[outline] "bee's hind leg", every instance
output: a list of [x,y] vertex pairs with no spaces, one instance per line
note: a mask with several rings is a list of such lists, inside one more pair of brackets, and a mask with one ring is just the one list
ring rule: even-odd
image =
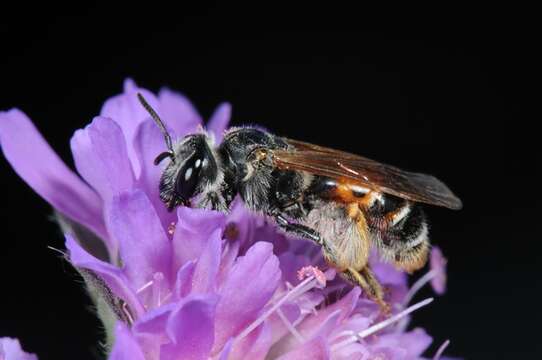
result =
[[277,224],[284,230],[289,233],[311,240],[315,242],[322,247],[325,253],[329,260],[333,262],[336,258],[335,252],[332,245],[327,241],[321,237],[319,233],[315,230],[307,226],[297,223],[291,222],[282,215],[280,214],[275,214],[274,217]]
[[[382,312],[386,315],[390,315],[390,306],[384,300],[384,293],[382,287],[367,264],[362,270],[358,271],[352,268],[348,268],[342,271],[342,276],[355,285],[359,285],[370,299],[374,300],[380,307]],[[298,236],[312,240],[321,246],[323,250],[324,256],[329,263],[333,264],[337,264],[338,257],[334,248],[333,244],[322,238],[316,230],[301,224],[291,222],[281,214],[274,214],[273,216],[277,224],[287,232]]]
[[359,285],[368,296],[368,297],[374,301],[380,306],[381,310],[385,315],[389,315],[391,311],[390,306],[384,300],[384,293],[382,287],[374,275],[374,274],[367,264],[362,270],[358,271],[352,268],[348,268],[342,272],[342,276],[355,285]]

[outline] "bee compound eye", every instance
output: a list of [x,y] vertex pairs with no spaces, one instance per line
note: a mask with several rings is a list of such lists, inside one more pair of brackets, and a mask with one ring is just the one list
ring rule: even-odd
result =
[[175,190],[177,195],[185,200],[189,200],[194,194],[196,190],[200,180],[201,171],[202,167],[202,159],[193,157],[187,160],[183,165],[179,171],[177,177],[175,185]]

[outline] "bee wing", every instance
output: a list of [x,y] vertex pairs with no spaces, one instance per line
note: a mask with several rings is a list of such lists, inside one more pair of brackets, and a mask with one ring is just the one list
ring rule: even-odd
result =
[[273,157],[274,165],[279,168],[305,171],[317,175],[353,182],[373,190],[413,201],[435,205],[453,209],[459,209],[463,206],[461,200],[453,194],[447,186],[435,177],[430,175],[405,171],[393,166],[383,164],[367,158],[349,153],[295,140],[284,139],[293,147],[287,150],[273,150]]

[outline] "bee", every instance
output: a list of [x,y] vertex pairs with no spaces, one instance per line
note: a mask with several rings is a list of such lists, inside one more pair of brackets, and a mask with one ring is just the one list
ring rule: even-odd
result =
[[347,280],[363,289],[366,294],[388,312],[389,308],[384,299],[384,293],[368,262],[370,250],[375,247],[383,259],[408,273],[421,268],[427,261],[429,247],[427,222],[421,203],[460,210],[462,203],[446,185],[433,176],[405,171],[353,154],[275,135],[252,127],[232,128],[226,131],[222,142],[216,146],[205,132],[187,135],[175,145],[159,117],[139,93],[138,98],[159,127],[164,137],[167,150],[156,157],[155,165],[168,158],[169,162],[163,171],[160,181],[160,197],[170,211],[179,206],[190,206],[194,198],[196,207],[228,212],[235,197],[239,196],[247,208],[271,219],[287,233],[311,240],[321,246],[325,260]]

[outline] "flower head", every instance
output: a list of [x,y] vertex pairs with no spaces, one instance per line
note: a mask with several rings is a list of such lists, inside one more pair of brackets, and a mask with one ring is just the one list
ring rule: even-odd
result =
[[[162,134],[138,101],[136,94],[140,91],[162,118],[174,139],[199,130],[203,123],[197,112],[186,98],[169,90],[161,90],[157,96],[127,80],[122,94],[107,100],[99,115],[84,129],[77,130],[71,140],[71,147],[78,175],[71,171],[58,157],[43,139],[25,114],[15,109],[0,114],[0,139],[5,156],[19,175],[57,210],[66,238],[67,258],[83,277],[106,329],[109,359],[366,359],[411,359],[420,357],[431,343],[431,337],[420,328],[405,332],[401,322],[414,310],[429,303],[430,299],[407,308],[408,287],[406,275],[375,259],[371,260],[377,277],[388,291],[387,297],[393,308],[393,316],[384,318],[376,304],[366,298],[357,287],[353,288],[337,277],[332,269],[328,269],[317,246],[307,241],[286,237],[264,218],[248,212],[238,199],[229,214],[183,207],[169,213],[159,198],[158,185],[162,168],[153,165],[154,156],[166,150]],[[207,130],[219,142],[229,121],[231,110],[229,104],[221,104],[207,124]]]

